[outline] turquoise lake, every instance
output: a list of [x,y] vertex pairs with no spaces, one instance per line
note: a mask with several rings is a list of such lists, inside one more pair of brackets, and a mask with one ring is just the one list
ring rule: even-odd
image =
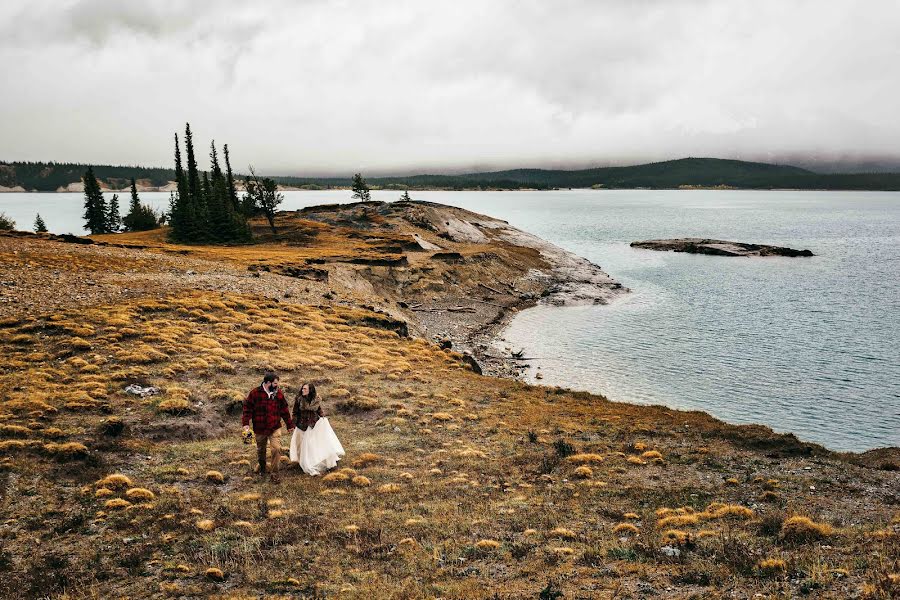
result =
[[[859,451],[882,446],[900,446],[900,193],[861,192],[576,190],[535,192],[413,192],[413,198],[451,204],[500,218],[595,262],[633,292],[609,306],[571,307],[538,307],[521,312],[503,333],[503,344],[537,358],[527,377],[542,373],[541,383],[599,392],[614,400],[706,411],[731,423],[761,423],[837,450]],[[656,252],[628,247],[631,241],[667,237],[706,237],[808,248],[817,255],[811,258],[731,258]],[[18,222],[19,228],[28,229],[39,211],[51,231],[81,233],[81,194],[32,194],[0,193],[0,210]],[[284,210],[325,203],[349,201],[349,191],[285,192]],[[159,208],[167,205],[168,193],[145,193],[141,198]],[[374,192],[375,200],[395,200],[398,192]],[[127,206],[127,194],[120,195],[123,206]]]

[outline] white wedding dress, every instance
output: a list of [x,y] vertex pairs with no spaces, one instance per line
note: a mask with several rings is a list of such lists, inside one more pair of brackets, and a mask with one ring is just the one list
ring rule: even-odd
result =
[[301,431],[299,427],[295,428],[290,442],[290,460],[295,463],[299,463],[303,471],[310,475],[319,475],[326,471],[335,467],[340,459],[345,455],[345,451],[333,430],[327,418],[320,416],[314,427],[310,427],[305,431]]

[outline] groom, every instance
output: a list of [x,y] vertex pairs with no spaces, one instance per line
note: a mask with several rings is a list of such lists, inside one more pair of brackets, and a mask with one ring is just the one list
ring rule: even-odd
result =
[[244,432],[248,432],[252,421],[257,448],[258,470],[260,475],[266,475],[266,448],[270,445],[270,469],[273,480],[277,482],[281,452],[280,438],[281,434],[281,421],[284,420],[288,433],[293,432],[294,426],[284,395],[279,388],[279,377],[270,371],[265,373],[262,384],[258,387],[251,390],[243,404],[242,423]]

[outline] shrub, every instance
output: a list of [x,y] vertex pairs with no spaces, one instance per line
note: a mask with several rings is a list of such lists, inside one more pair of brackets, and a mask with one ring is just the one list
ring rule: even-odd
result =
[[96,482],[96,485],[113,489],[133,487],[131,479],[124,475],[117,473],[116,474],[112,474]]
[[380,404],[378,400],[362,396],[356,396],[336,401],[335,406],[337,412],[350,414],[360,412],[367,412],[380,408]]
[[382,460],[382,457],[374,453],[370,453],[366,452],[359,455],[352,463],[354,467],[364,467],[370,464],[378,462]]
[[384,494],[400,492],[401,488],[398,484],[394,483],[388,483],[380,486],[377,489],[378,492]]
[[746,507],[740,505],[713,503],[708,506],[706,510],[708,518],[715,519],[725,518],[726,519],[752,519],[755,515],[754,511]]
[[636,535],[639,533],[639,529],[634,525],[630,523],[620,523],[613,528],[613,533],[623,535]]
[[346,482],[349,478],[345,473],[339,472],[332,472],[324,475],[322,479],[323,483],[330,485],[334,485]]
[[787,567],[786,563],[784,560],[777,558],[769,558],[758,561],[757,568],[761,576],[776,576],[785,572]]
[[196,522],[196,526],[199,530],[207,532],[211,531],[215,529],[215,524],[213,520],[208,519],[204,519]]
[[205,474],[205,478],[209,483],[219,484],[224,483],[224,477],[222,473],[218,471],[214,470],[210,470]]
[[590,479],[593,475],[593,470],[589,466],[585,465],[581,465],[575,469],[574,474],[576,478],[583,479]]
[[183,415],[192,412],[192,406],[185,398],[170,398],[159,403],[158,408],[161,412],[174,415]]
[[352,483],[359,487],[367,487],[371,485],[371,480],[364,476],[358,475],[352,478]]
[[223,581],[225,578],[225,574],[220,569],[212,567],[214,568],[208,568],[205,572],[205,576],[210,579],[216,581]]
[[44,450],[59,460],[75,460],[85,458],[88,454],[88,448],[83,444],[75,442],[68,442],[59,444],[51,442],[44,445]]
[[576,452],[575,448],[565,440],[559,439],[554,442],[554,448],[556,455],[560,458],[566,458],[571,456],[575,454]]
[[130,502],[124,499],[118,498],[108,500],[104,505],[106,509],[117,509],[126,508],[132,505]]
[[15,438],[27,438],[31,432],[30,428],[18,425],[0,425],[0,437]]
[[566,458],[567,461],[576,464],[580,464],[599,463],[605,459],[602,455],[594,453],[579,453],[577,454],[572,454]]
[[802,543],[824,539],[834,535],[835,531],[831,526],[825,523],[818,523],[811,520],[810,518],[802,516],[792,516],[783,522],[781,531],[781,535],[784,540],[790,542]]
[[5,215],[5,213],[0,212],[0,231],[10,231],[15,229],[16,225],[15,221]]
[[687,546],[693,543],[693,538],[689,533],[679,530],[671,529],[666,531],[662,535],[662,541],[665,543],[681,546]]
[[475,543],[475,548],[481,552],[491,552],[495,551],[499,549],[501,545],[498,541],[490,539],[482,539]]
[[563,539],[572,539],[576,538],[575,532],[569,529],[561,527],[558,527],[550,531],[549,535],[553,537],[557,537]]
[[133,500],[152,500],[155,498],[155,494],[151,491],[145,488],[130,488],[126,493],[126,497]]

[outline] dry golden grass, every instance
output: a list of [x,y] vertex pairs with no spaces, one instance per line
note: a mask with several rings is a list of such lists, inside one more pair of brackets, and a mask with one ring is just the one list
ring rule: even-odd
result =
[[775,576],[783,574],[787,568],[787,564],[783,559],[777,558],[769,558],[760,560],[757,564],[757,568],[762,576]]
[[133,484],[130,478],[122,474],[117,473],[115,474],[111,474],[96,482],[96,485],[103,487],[114,489],[127,488],[132,487]]
[[[567,597],[611,595],[613,584],[637,598],[639,580],[712,596],[727,589],[751,596],[776,584],[799,596],[799,584],[765,575],[756,562],[778,556],[798,572],[826,574],[847,555],[892,551],[897,536],[881,535],[897,512],[879,500],[848,491],[847,507],[862,503],[874,511],[823,544],[794,543],[790,525],[771,525],[782,506],[809,506],[816,514],[845,515],[840,494],[805,494],[805,482],[779,468],[781,462],[733,445],[723,437],[739,431],[698,414],[610,403],[592,396],[479,377],[459,365],[459,359],[424,342],[365,327],[346,325],[344,308],[320,308],[210,293],[135,302],[84,316],[91,350],[57,360],[71,334],[58,329],[34,364],[23,358],[35,349],[0,341],[0,416],[0,468],[18,474],[9,480],[11,517],[22,519],[43,504],[87,524],[75,531],[58,534],[38,522],[73,558],[66,575],[98,597],[140,597],[172,582],[187,597],[295,595],[309,583],[303,566],[315,565],[317,593],[337,597],[384,597],[383,590],[398,590],[394,597],[481,597],[495,589],[514,597],[536,597],[549,578],[560,580]],[[347,449],[346,467],[315,479],[286,467],[279,486],[250,474],[256,447],[240,443],[238,416],[224,408],[258,382],[260,370],[280,359],[288,367],[314,356],[342,364],[335,370],[282,374],[287,388],[309,378],[319,384],[332,425]],[[77,485],[42,485],[25,493],[29,477],[63,468],[43,446],[52,427],[63,441],[84,444],[89,455],[71,471]],[[838,599],[867,582],[882,581],[892,562],[849,569],[848,577],[820,577],[824,597]],[[11,524],[3,535],[17,562],[41,572],[41,553],[27,557],[22,549],[36,532]],[[766,475],[753,485],[722,485],[726,474],[743,473],[752,460],[766,461]],[[120,361],[121,352],[144,343],[167,356],[141,365]],[[128,340],[105,339],[107,313],[119,315],[130,310]],[[282,333],[274,350],[258,347],[247,327],[257,322]],[[140,578],[113,562],[87,567],[94,548],[103,546],[108,556],[142,565]],[[24,395],[13,388],[26,373],[55,384],[43,394]],[[774,477],[782,500],[750,509],[737,502],[751,502]],[[121,388],[134,381],[162,387],[162,396],[145,399],[126,396]],[[170,398],[190,402],[190,414],[162,413],[157,405]],[[101,433],[104,421],[115,415],[127,427],[116,437]],[[679,432],[686,426],[714,450],[703,454]],[[80,394],[66,399],[96,407],[68,410],[60,401],[63,386]],[[397,380],[386,379],[391,361],[411,365]],[[565,440],[578,451],[569,458],[556,453],[555,440]],[[663,557],[657,549],[667,543],[683,550],[678,560]],[[708,585],[677,583],[687,571],[697,572]],[[590,565],[599,561],[618,575],[599,579]],[[666,457],[664,470],[628,462],[629,456],[643,463]],[[203,576],[209,568],[228,572],[227,583]],[[338,409],[360,400],[372,401],[365,411]],[[468,577],[455,577],[457,563],[476,567]],[[98,364],[111,380],[83,370]],[[496,548],[477,548],[478,540],[496,541]],[[172,570],[176,564],[191,565],[185,574]],[[349,390],[346,398],[335,398],[335,389]],[[833,458],[810,463],[817,470]],[[233,360],[221,350],[245,355]]]
[[132,488],[126,491],[126,497],[132,500],[151,500],[155,499],[155,494],[151,491],[147,489],[143,488]]
[[804,543],[825,539],[831,537],[836,533],[833,527],[825,523],[818,523],[807,517],[794,515],[785,520],[782,525],[781,534],[784,540],[789,542]]
[[599,463],[603,462],[604,458],[603,456],[595,453],[578,453],[570,456],[566,458],[567,461],[576,464],[582,464]]

